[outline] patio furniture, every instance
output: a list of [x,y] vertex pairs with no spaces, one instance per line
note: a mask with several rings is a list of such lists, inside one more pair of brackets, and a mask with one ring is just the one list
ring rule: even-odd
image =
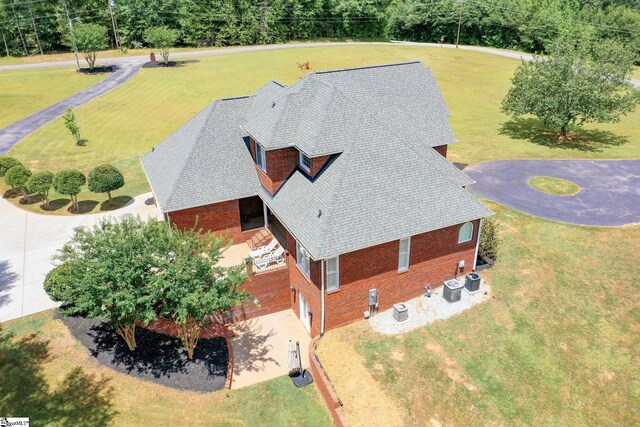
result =
[[254,264],[258,270],[264,269],[271,264],[275,263],[282,266],[286,262],[285,257],[285,252],[283,248],[279,247],[271,254],[266,255],[260,258],[254,259]]
[[249,256],[255,259],[264,257],[264,256],[273,252],[278,244],[278,241],[274,238],[265,246],[263,246],[249,252]]

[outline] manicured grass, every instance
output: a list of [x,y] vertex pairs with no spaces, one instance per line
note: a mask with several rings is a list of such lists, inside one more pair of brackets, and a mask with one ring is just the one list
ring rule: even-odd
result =
[[[452,161],[468,163],[486,160],[510,158],[551,158],[564,157],[587,158],[636,158],[640,152],[640,109],[615,125],[592,126],[579,137],[567,143],[558,143],[553,135],[539,132],[540,123],[532,119],[509,121],[499,111],[500,102],[509,88],[511,76],[519,61],[481,53],[434,48],[390,46],[332,46],[243,53],[198,58],[196,63],[169,69],[143,69],[131,80],[105,95],[77,109],[76,114],[88,142],[85,147],[77,147],[66,132],[61,119],[51,122],[18,144],[9,152],[35,169],[56,171],[64,167],[75,167],[85,171],[102,163],[112,163],[123,170],[127,184],[121,191],[121,195],[133,196],[150,190],[138,159],[215,99],[250,94],[272,78],[290,85],[303,76],[296,63],[309,61],[314,70],[387,63],[420,59],[433,69],[451,112],[451,124],[460,142],[451,146],[449,156]],[[79,199],[96,200],[95,196],[85,191]],[[30,209],[39,209],[31,204]]]
[[[355,350],[376,387],[383,392],[390,405],[402,407],[405,425],[417,425],[434,418],[444,425],[636,425],[640,417],[640,340],[640,296],[637,291],[637,254],[640,250],[640,227],[598,228],[573,226],[534,218],[493,203],[487,203],[497,214],[503,239],[501,258],[493,269],[480,273],[493,287],[494,298],[457,316],[399,336],[388,337],[375,334],[364,321],[327,333],[321,344],[320,355],[351,419],[360,419],[358,396],[342,395],[357,379],[345,372],[356,368],[339,369],[342,350],[345,346]],[[379,425],[394,421],[378,418]]]
[[[0,407],[4,416],[31,417],[31,421],[40,425],[63,425],[104,426],[109,425],[142,426],[156,425],[233,426],[245,425],[330,426],[331,421],[314,386],[297,389],[286,376],[253,386],[237,390],[200,393],[175,390],[118,373],[95,362],[86,349],[73,338],[62,322],[53,319],[51,311],[0,325],[0,368]],[[15,335],[8,340],[8,334]]]
[[560,195],[572,195],[580,191],[580,187],[576,184],[567,180],[555,177],[540,176],[529,179],[528,184],[535,189],[549,194]]
[[86,75],[78,73],[73,69],[65,68],[54,68],[50,69],[8,70],[0,71],[0,129],[24,117],[91,86],[105,78],[107,74]]

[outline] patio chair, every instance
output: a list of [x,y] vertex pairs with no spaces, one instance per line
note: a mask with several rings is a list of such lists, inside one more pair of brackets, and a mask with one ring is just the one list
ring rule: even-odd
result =
[[260,247],[255,250],[249,252],[249,256],[252,258],[256,259],[261,258],[273,252],[278,244],[278,241],[274,238],[265,246]]
[[282,265],[286,263],[285,257],[285,253],[284,248],[280,247],[271,254],[267,255],[260,258],[254,259],[254,264],[258,270],[266,269],[270,264],[274,264]]

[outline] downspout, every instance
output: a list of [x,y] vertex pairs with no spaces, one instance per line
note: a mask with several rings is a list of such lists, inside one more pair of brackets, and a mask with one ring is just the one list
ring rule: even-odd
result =
[[475,254],[473,264],[473,270],[477,269],[476,268],[478,253],[479,249],[479,245],[482,227],[483,219],[480,219],[478,230],[476,247],[475,250]]
[[325,262],[324,258],[321,262],[321,329],[320,333],[322,337],[324,333],[325,323]]

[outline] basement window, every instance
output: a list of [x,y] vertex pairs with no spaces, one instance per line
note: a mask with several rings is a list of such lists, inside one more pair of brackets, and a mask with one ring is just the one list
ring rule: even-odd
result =
[[266,156],[264,148],[259,144],[256,141],[255,145],[256,151],[256,163],[266,174]]
[[299,164],[302,169],[309,173],[310,173],[311,167],[311,163],[309,157],[304,154],[304,153],[300,151],[299,154]]

